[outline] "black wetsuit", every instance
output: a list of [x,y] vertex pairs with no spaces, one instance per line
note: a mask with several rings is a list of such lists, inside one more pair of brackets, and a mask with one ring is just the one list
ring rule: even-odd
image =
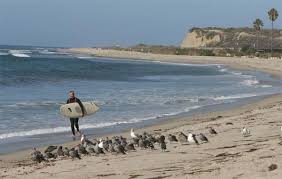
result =
[[[79,133],[79,127],[78,122],[79,118],[70,118],[71,128],[73,135],[75,135],[75,128],[73,127],[77,127],[76,128]],[[85,113],[85,109],[83,105],[79,99],[75,97],[74,98],[70,98],[67,100],[67,104],[72,103],[73,103],[77,102],[80,106],[82,110],[82,114],[84,115]]]

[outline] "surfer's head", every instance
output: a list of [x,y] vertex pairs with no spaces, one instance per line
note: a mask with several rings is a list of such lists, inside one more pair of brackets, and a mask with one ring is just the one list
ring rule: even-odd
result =
[[69,98],[74,98],[75,96],[75,92],[73,91],[69,91]]

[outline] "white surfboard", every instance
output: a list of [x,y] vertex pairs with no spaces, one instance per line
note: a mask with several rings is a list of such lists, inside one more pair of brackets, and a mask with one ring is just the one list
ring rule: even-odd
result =
[[[82,117],[82,112],[81,108],[78,103],[70,103],[68,104],[62,105],[60,108],[60,113],[64,116],[70,118],[77,118]],[[95,113],[99,110],[99,107],[92,101],[88,102],[82,102],[83,105],[85,109],[85,116],[93,115]]]

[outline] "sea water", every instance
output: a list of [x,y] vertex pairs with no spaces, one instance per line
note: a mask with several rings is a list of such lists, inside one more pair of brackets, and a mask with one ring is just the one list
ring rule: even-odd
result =
[[233,103],[243,99],[282,92],[281,79],[275,79],[264,73],[249,71],[240,71],[229,69],[220,64],[202,65],[166,63],[119,59],[106,59],[95,57],[74,56],[69,54],[60,53],[53,49],[29,47],[12,49],[7,48],[0,50],[0,115],[0,153],[30,147],[35,144],[49,144],[60,138],[71,141],[70,122],[59,113],[59,107],[67,101],[69,90],[74,90],[81,101],[96,101],[100,109],[95,115],[86,117],[80,120],[80,127],[82,131],[91,131],[94,135],[96,130],[106,130],[110,127],[130,125],[147,121],[152,121],[166,117],[186,113],[208,106]]

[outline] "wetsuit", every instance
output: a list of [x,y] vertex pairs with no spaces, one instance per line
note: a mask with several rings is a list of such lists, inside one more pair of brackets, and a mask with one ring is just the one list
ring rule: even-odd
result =
[[[75,135],[75,128],[73,127],[77,127],[76,128],[79,133],[79,127],[78,122],[79,118],[70,118],[71,128],[73,135]],[[74,98],[70,98],[67,100],[67,104],[72,103],[78,102],[77,103],[79,104],[80,108],[81,106],[83,117],[85,113],[85,109],[83,105],[79,99],[75,97]]]

